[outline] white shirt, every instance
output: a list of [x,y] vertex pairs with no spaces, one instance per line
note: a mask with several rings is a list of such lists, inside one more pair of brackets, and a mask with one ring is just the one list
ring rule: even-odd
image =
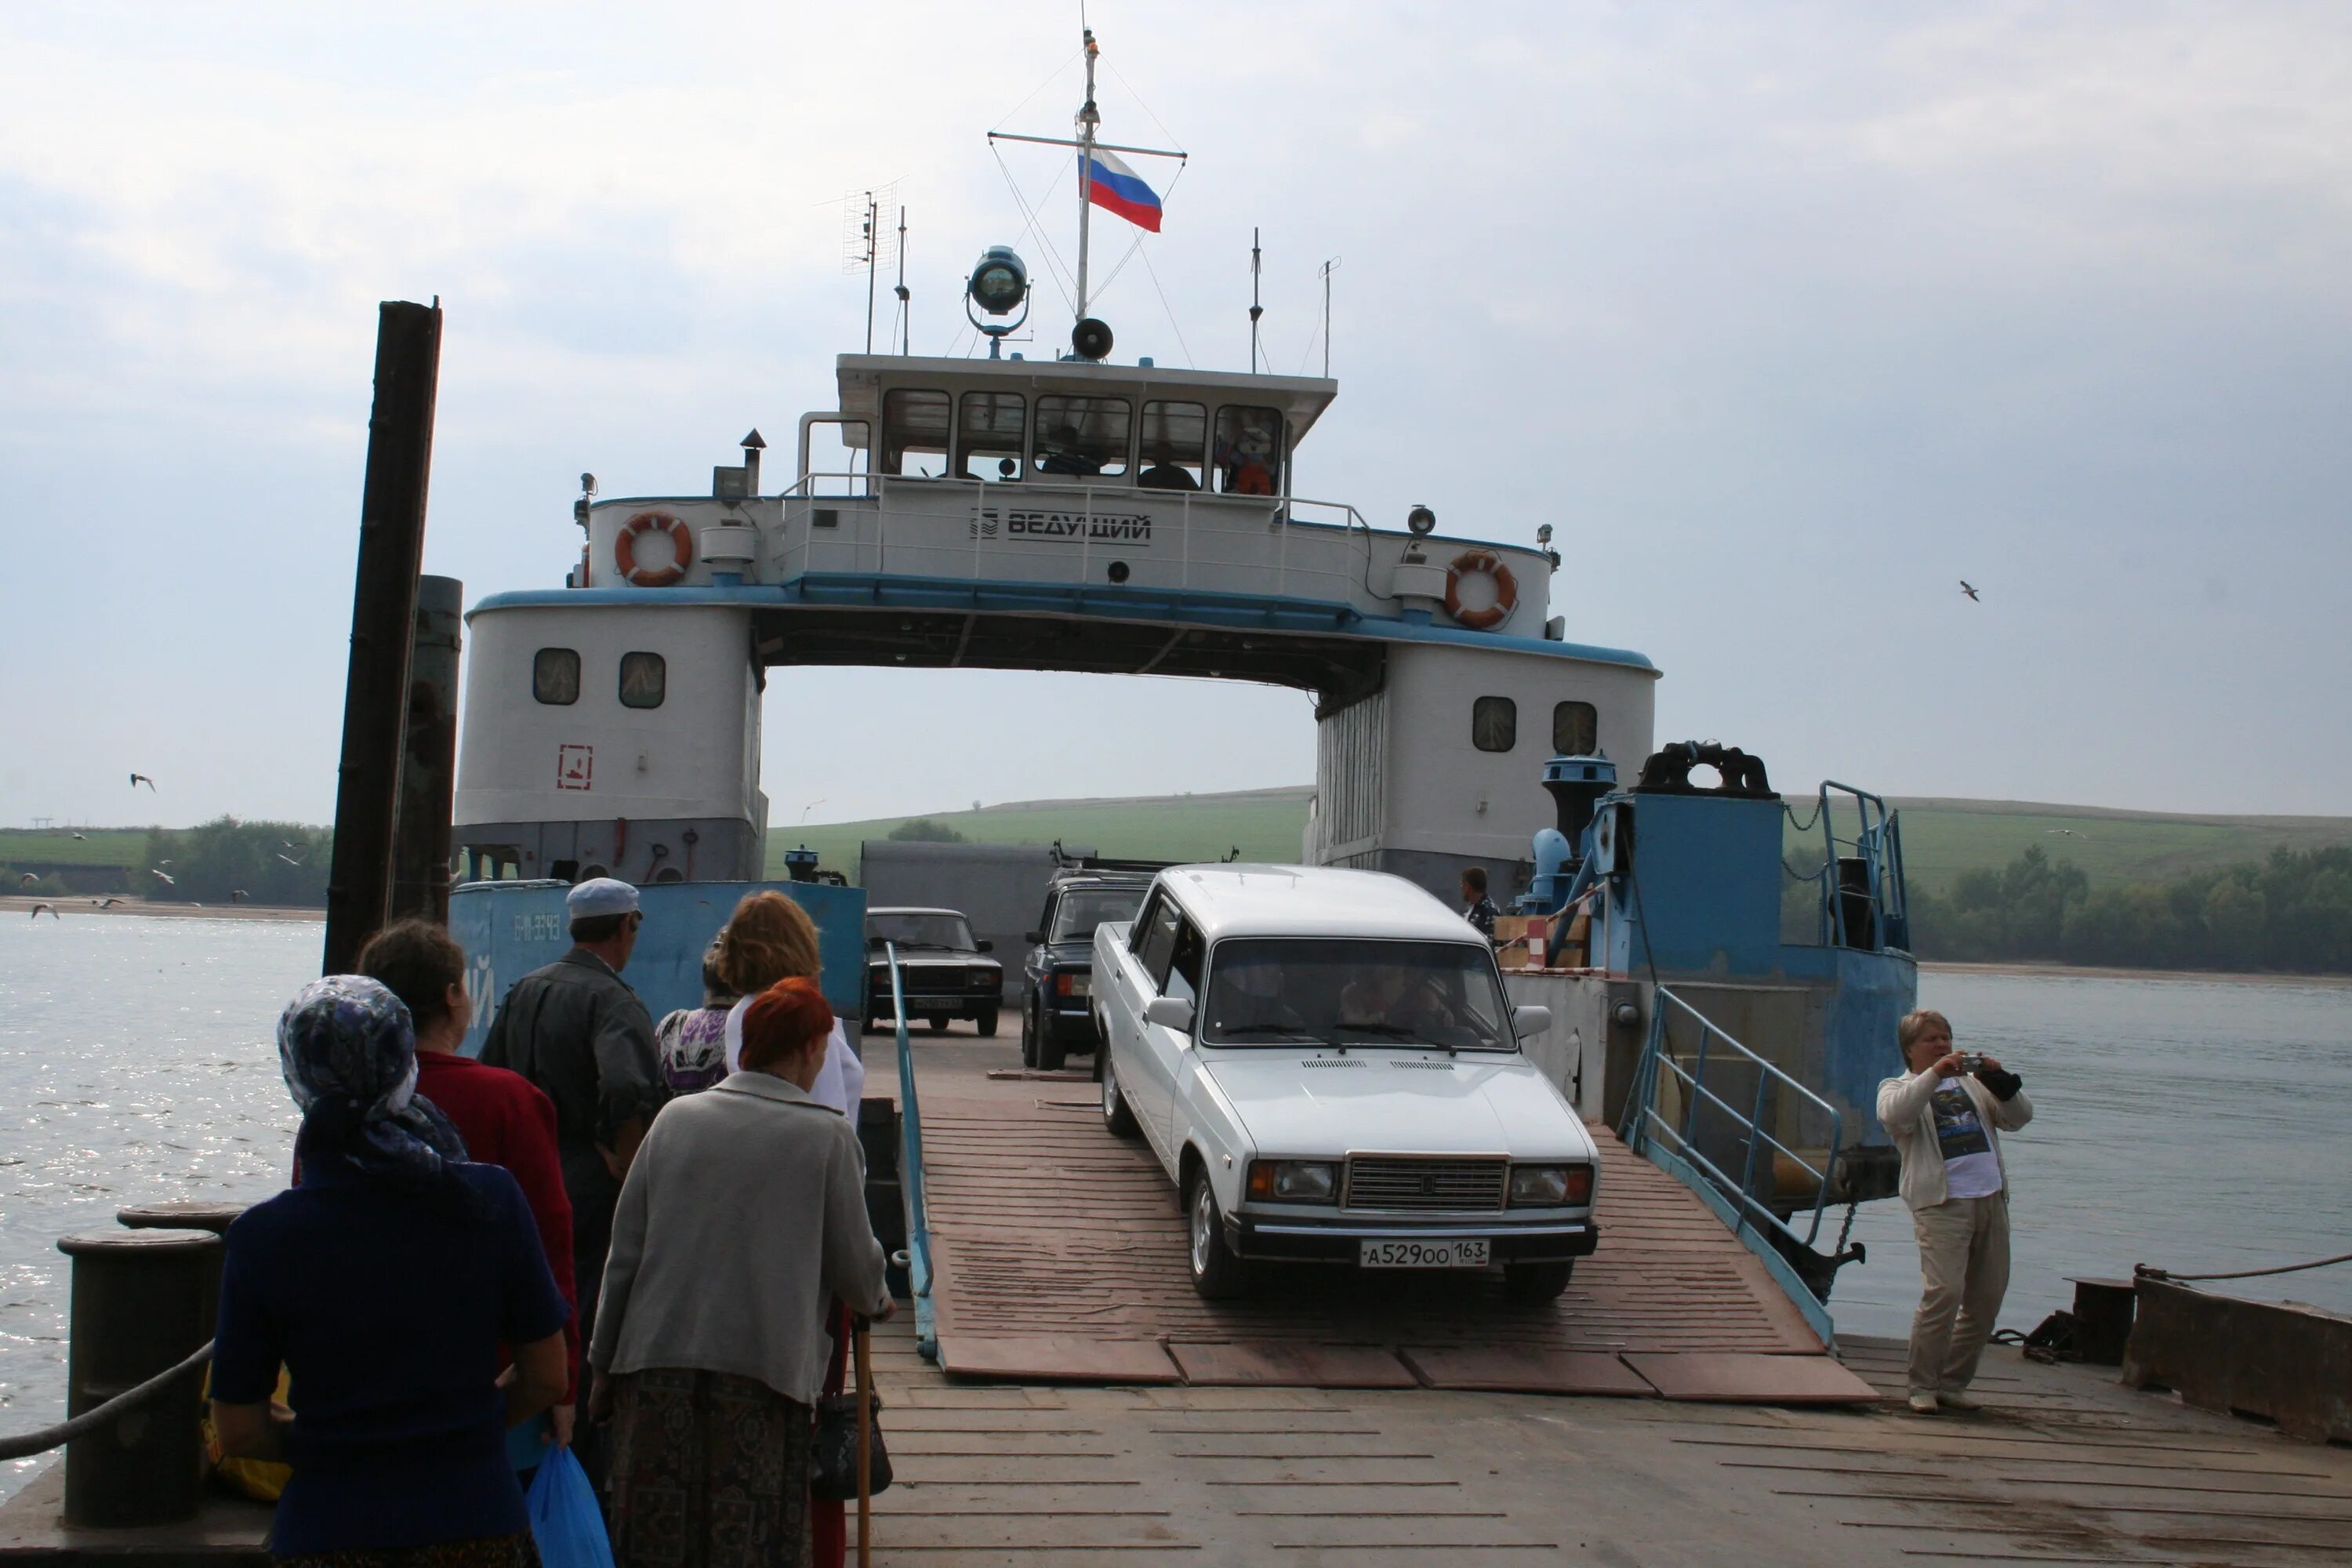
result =
[[1947,1194],[1949,1199],[1986,1197],[2002,1191],[2000,1166],[1975,1103],[1957,1078],[1941,1079],[1930,1099],[1937,1140],[1944,1158]]
[[[829,1034],[824,1062],[809,1094],[814,1100],[845,1115],[856,1125],[856,1107],[862,1100],[866,1073],[860,1059],[850,1048],[844,1030],[837,1018]],[[727,1016],[725,1026],[726,1064],[730,1073],[741,1071],[742,1016],[751,998],[739,999]]]

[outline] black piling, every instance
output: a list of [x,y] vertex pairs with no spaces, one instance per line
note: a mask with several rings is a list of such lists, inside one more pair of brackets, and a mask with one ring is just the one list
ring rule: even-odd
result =
[[[175,1366],[210,1337],[222,1240],[209,1230],[150,1228],[68,1236],[57,1246],[72,1258],[68,1415],[77,1416]],[[67,1524],[82,1529],[159,1524],[194,1517],[203,1497],[204,1469],[198,1424],[204,1368],[194,1366],[161,1395],[67,1444],[64,1512]]]
[[405,719],[405,748],[401,766],[398,810],[394,840],[394,880],[390,912],[393,919],[417,917],[446,925],[448,904],[457,733],[456,724],[462,630],[463,585],[457,579],[425,574],[418,582]]
[[357,568],[322,969],[327,973],[348,972],[365,942],[387,921],[393,904],[394,844],[425,524],[442,314],[438,306],[391,300],[382,303]]

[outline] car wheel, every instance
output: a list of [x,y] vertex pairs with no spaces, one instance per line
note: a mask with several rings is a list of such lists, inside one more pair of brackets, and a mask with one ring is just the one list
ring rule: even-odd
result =
[[1506,1293],[1512,1301],[1527,1304],[1538,1304],[1555,1300],[1564,1290],[1572,1277],[1573,1260],[1507,1265],[1505,1271]]
[[928,1019],[929,1027],[933,1034],[945,1035],[948,1031],[952,1020],[945,1016],[934,1015]]
[[975,1017],[976,1033],[984,1037],[993,1037],[997,1032],[1001,1011],[993,1006],[978,1013]]
[[1195,1292],[1204,1300],[1225,1300],[1243,1294],[1247,1285],[1242,1261],[1226,1247],[1221,1214],[1206,1173],[1196,1173],[1186,1203],[1189,1270]]
[[1040,1025],[1036,1052],[1036,1065],[1040,1070],[1059,1071],[1066,1066],[1066,1051],[1064,1044],[1049,1025]]
[[1107,1062],[1099,1073],[1101,1109],[1105,1128],[1112,1136],[1130,1141],[1139,1135],[1139,1128]]
[[1034,1068],[1036,1064],[1037,1030],[1034,1013],[1025,1005],[1023,1010],[1021,1034],[1021,1059],[1024,1068]]

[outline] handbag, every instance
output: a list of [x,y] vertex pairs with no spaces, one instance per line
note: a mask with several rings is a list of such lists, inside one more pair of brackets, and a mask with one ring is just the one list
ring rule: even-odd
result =
[[[857,1394],[822,1395],[816,1402],[810,1475],[811,1494],[817,1499],[847,1502],[858,1497],[857,1454]],[[869,1494],[879,1494],[892,1483],[892,1468],[877,1416],[882,1404],[878,1396],[872,1396],[875,1418],[869,1423]]]
[[530,1532],[543,1568],[614,1568],[614,1561],[601,1508],[589,1480],[576,1456],[568,1447],[552,1448],[540,1464],[526,1497]]

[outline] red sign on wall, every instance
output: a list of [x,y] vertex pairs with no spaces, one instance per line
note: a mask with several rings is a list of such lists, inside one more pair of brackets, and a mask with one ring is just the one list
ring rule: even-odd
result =
[[559,748],[558,774],[556,784],[558,789],[586,791],[592,789],[593,773],[593,747],[585,744],[562,744]]

